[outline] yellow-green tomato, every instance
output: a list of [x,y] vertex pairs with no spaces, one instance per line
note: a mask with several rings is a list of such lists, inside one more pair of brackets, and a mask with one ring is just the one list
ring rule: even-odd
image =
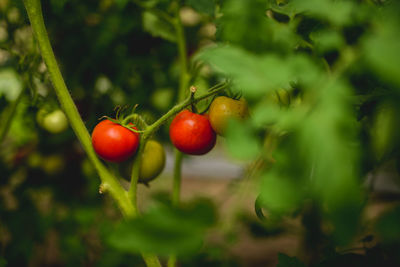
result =
[[223,136],[229,120],[233,118],[240,120],[246,118],[248,115],[248,107],[247,102],[243,99],[237,100],[224,96],[220,96],[215,98],[210,106],[209,111],[209,120],[214,131],[218,134]]
[[64,131],[68,128],[68,121],[63,111],[62,111],[58,109],[50,113],[49,113],[43,117],[42,125],[44,129],[51,133],[55,134],[60,133]]
[[163,146],[158,142],[154,140],[149,140],[146,144],[142,155],[141,166],[140,164],[139,181],[141,182],[146,183],[156,178],[162,171],[164,169],[166,158],[165,152]]

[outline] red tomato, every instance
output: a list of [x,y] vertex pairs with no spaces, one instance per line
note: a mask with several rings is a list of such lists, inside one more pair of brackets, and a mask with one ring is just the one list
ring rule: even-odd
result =
[[106,119],[97,124],[92,133],[92,142],[94,149],[98,155],[102,158],[107,161],[114,162],[121,162],[127,159],[133,155],[136,151],[138,147],[139,143],[139,134],[132,131],[118,124]]
[[200,155],[205,154],[211,150],[214,146],[216,141],[216,134],[212,128],[207,116],[196,114],[191,112],[187,110],[183,110],[174,118],[170,126],[170,138],[174,146],[179,150],[184,153],[194,155]]

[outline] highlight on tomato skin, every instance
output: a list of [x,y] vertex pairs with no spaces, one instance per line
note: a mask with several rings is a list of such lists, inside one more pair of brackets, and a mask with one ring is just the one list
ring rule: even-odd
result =
[[216,133],[212,128],[207,115],[196,114],[187,110],[183,110],[174,118],[170,126],[169,134],[171,141],[176,148],[182,152],[186,154],[195,155],[203,155],[207,153],[215,146],[216,140]]
[[139,133],[134,132],[122,126],[107,119],[105,119],[96,125],[92,133],[92,144],[94,149],[98,156],[107,161],[112,162],[121,162],[126,160],[135,154],[138,148],[139,144]]

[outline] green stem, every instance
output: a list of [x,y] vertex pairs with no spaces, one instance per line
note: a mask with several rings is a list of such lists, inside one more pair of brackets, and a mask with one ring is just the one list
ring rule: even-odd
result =
[[188,61],[187,54],[186,41],[184,32],[184,28],[181,21],[179,11],[179,6],[180,5],[176,4],[174,25],[176,33],[178,49],[179,61],[181,70],[180,73],[179,87],[178,96],[178,101],[184,100],[186,95],[187,91],[188,84],[190,79],[188,69]]
[[152,254],[144,253],[142,253],[142,256],[147,266],[157,267],[161,267],[163,265],[161,265],[159,260],[158,257]]
[[193,103],[196,103],[211,96],[228,87],[228,83],[224,83],[216,86],[212,88],[206,93],[205,93],[200,96],[192,98],[191,96],[190,96],[183,101],[179,103],[172,108],[165,114],[152,124],[147,127],[145,131],[147,135],[150,135],[169,119],[181,111],[188,106],[189,106]]
[[4,122],[1,127],[0,130],[0,144],[4,141],[5,137],[6,137],[11,125],[11,123],[16,112],[17,108],[17,107],[21,101],[22,98],[26,88],[25,84],[24,84],[16,99],[13,101],[9,107],[8,112],[5,112],[4,116],[2,116],[4,120]]
[[171,255],[168,260],[167,265],[167,267],[174,267],[176,266],[176,262],[177,260],[175,255]]
[[[178,96],[178,100],[181,101],[185,99],[186,93],[186,89],[188,86],[189,81],[188,66],[186,43],[184,32],[184,28],[181,21],[180,16],[180,8],[178,2],[175,2],[175,19],[174,24],[176,32],[178,49],[179,58],[180,64],[180,75]],[[179,205],[180,200],[181,176],[181,171],[183,154],[175,148],[175,157],[174,172],[173,181],[172,202],[175,206]],[[175,255],[171,255],[168,260],[168,267],[175,267],[177,259]],[[192,100],[193,95],[192,94],[188,101]],[[193,106],[193,102],[190,104]]]
[[179,205],[180,198],[181,178],[181,168],[183,157],[183,155],[179,150],[175,149],[175,154],[174,173],[173,185],[172,200],[172,204],[175,206]]
[[142,159],[142,154],[144,150],[144,148],[148,138],[146,134],[142,134],[140,138],[139,146],[134,159],[133,162],[131,174],[130,185],[128,195],[131,202],[134,207],[135,211],[135,216],[139,215],[139,211],[137,203],[137,188],[139,177],[140,167]]

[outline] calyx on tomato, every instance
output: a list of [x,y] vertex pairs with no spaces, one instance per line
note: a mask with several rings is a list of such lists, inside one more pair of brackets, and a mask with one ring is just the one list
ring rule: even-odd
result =
[[[96,125],[92,133],[92,144],[95,151],[100,157],[107,161],[114,162],[121,162],[126,160],[135,154],[138,148],[140,140],[139,131],[134,123],[128,122],[133,118],[137,118],[138,114],[132,114],[126,117],[120,116],[120,110],[117,110],[116,120],[105,116],[105,119]],[[136,120],[136,122],[140,120]]]
[[[92,144],[95,151],[101,158],[107,161],[114,162],[121,162],[126,160],[135,154],[139,145],[139,133],[133,131],[123,126],[108,119],[105,119],[96,125],[92,133]],[[134,128],[133,123],[129,126]]]

